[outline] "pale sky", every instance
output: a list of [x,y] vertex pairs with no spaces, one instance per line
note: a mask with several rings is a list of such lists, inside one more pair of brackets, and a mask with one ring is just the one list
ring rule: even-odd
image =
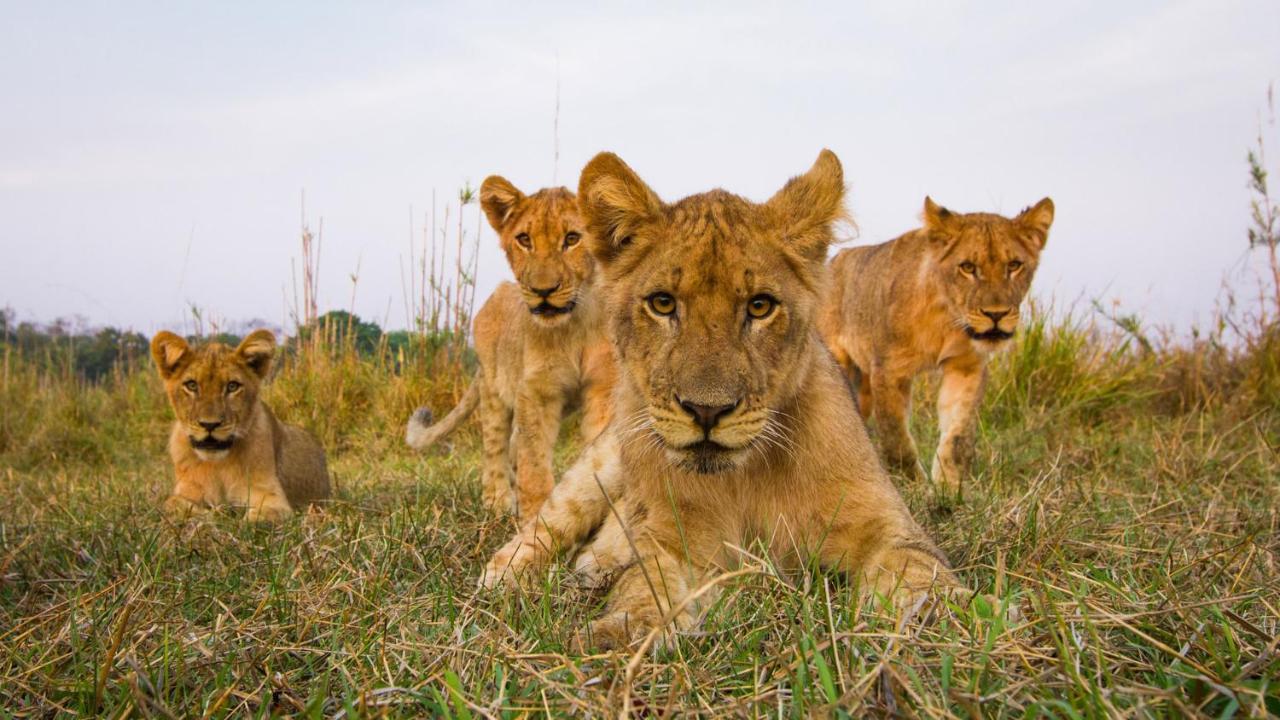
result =
[[[147,332],[182,325],[191,304],[225,320],[281,319],[298,247],[299,195],[305,187],[312,224],[324,217],[321,309],[347,309],[357,266],[356,312],[393,328],[405,325],[400,263],[408,251],[410,208],[418,215],[462,186],[498,172],[529,192],[554,181],[576,188],[577,172],[599,150],[617,151],[666,200],[717,186],[762,201],[829,146],[843,160],[861,243],[880,242],[915,227],[925,194],[955,210],[1013,213],[1047,194],[1059,211],[1033,292],[1063,304],[1097,297],[1175,327],[1208,320],[1224,279],[1246,263],[1246,151],[1254,142],[1269,83],[1280,78],[1280,2],[1206,2],[698,4],[406,3],[0,3],[0,304],[33,321],[73,315]],[[480,298],[510,274],[487,226],[480,259]],[[557,74],[559,79],[559,163],[553,159]],[[1280,130],[1272,127],[1273,160],[1280,158]]]

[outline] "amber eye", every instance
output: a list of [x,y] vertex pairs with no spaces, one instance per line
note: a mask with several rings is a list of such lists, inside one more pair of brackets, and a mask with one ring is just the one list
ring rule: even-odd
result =
[[574,247],[580,242],[581,236],[578,232],[571,232],[567,233],[564,239],[564,248],[566,249]]
[[187,380],[182,386],[189,392],[194,393],[198,392],[198,383],[194,380]]
[[753,297],[748,301],[747,308],[748,316],[752,319],[758,320],[763,319],[771,315],[778,303],[776,299],[769,295],[765,294],[761,294]]
[[1023,263],[1017,260],[1013,260],[1008,263],[1008,269],[1010,273],[1016,272],[1023,267]]
[[974,263],[969,261],[965,261],[959,265],[959,269],[964,273],[968,275],[973,275],[976,271],[976,267]]
[[228,395],[237,391],[242,387],[241,383],[234,381],[229,381],[226,385],[225,390]]
[[661,316],[670,316],[676,311],[676,301],[674,297],[668,293],[663,292],[659,292],[651,295],[647,298],[647,302],[650,309],[655,313]]
[[526,233],[519,233],[516,237],[517,244],[526,249],[532,249],[532,244],[530,236]]

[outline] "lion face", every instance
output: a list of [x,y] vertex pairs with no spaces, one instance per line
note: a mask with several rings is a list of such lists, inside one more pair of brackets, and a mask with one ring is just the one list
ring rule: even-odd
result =
[[781,440],[782,429],[812,354],[814,316],[825,279],[825,257],[834,222],[842,215],[843,173],[835,155],[825,150],[810,172],[791,181],[768,202],[759,205],[717,189],[667,206],[618,157],[604,152],[590,162],[581,175],[579,197],[593,253],[605,272],[609,328],[628,388],[643,406],[623,429],[624,436],[649,438],[675,466],[701,473],[723,473],[742,466],[753,453]]
[[934,249],[932,272],[942,288],[956,327],[963,329],[974,342],[985,350],[1014,336],[1019,320],[1019,306],[1029,288],[1054,215],[1054,204],[1048,197],[1011,219],[988,213],[956,214],[925,198],[924,227]]
[[275,347],[275,336],[267,330],[258,330],[247,336],[235,350],[220,343],[209,343],[193,349],[183,338],[164,330],[152,339],[151,352],[177,420],[185,429],[192,448],[202,460],[218,460],[224,458],[247,427],[256,406],[261,382],[268,372]]
[[547,188],[527,197],[501,176],[487,177],[480,189],[481,205],[492,227],[496,231],[529,311],[540,325],[553,326],[567,321],[577,304],[581,290],[590,279],[594,264],[582,241],[584,232],[574,195],[564,188]]

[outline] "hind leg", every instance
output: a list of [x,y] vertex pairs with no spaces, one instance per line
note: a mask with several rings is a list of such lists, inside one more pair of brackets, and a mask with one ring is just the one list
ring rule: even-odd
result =
[[484,453],[482,472],[482,497],[486,507],[501,513],[515,513],[514,476],[511,459],[511,442],[513,411],[496,392],[490,391],[487,384],[482,389],[480,404]]

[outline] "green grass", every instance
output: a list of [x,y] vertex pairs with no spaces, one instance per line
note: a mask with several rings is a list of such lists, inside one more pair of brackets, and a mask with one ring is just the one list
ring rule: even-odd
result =
[[[995,365],[984,409],[976,472],[961,504],[942,508],[926,487],[903,487],[907,500],[970,585],[1023,610],[1019,621],[981,603],[897,628],[891,616],[859,602],[843,577],[814,572],[784,578],[765,565],[729,583],[701,629],[662,654],[573,656],[572,633],[597,612],[603,597],[578,589],[557,569],[539,587],[516,593],[473,589],[480,566],[513,528],[479,508],[477,432],[467,427],[448,452],[416,457],[400,447],[401,422],[420,397],[442,410],[457,393],[456,379],[397,378],[380,363],[349,358],[285,367],[267,395],[280,414],[313,428],[328,444],[340,491],[333,507],[275,528],[248,527],[229,515],[184,527],[167,522],[155,508],[172,484],[164,442],[169,413],[149,368],[123,373],[90,387],[6,358],[0,401],[0,717],[84,714],[160,716],[452,716],[671,714],[782,716],[889,714],[962,717],[1251,716],[1280,713],[1280,412],[1275,403],[1274,359],[1171,347],[1148,352],[1072,320],[1050,326],[1041,317]],[[936,432],[922,386],[916,429],[923,449]],[[1209,382],[1188,367],[1220,368]],[[575,451],[566,441],[557,460],[567,464]]]

